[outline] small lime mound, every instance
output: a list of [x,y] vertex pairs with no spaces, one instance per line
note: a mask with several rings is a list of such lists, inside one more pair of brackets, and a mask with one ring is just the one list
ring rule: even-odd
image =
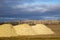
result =
[[14,26],[14,28],[17,34],[21,36],[22,35],[34,35],[36,34],[32,31],[31,26],[30,26],[27,24],[21,24]]
[[34,26],[32,26],[32,28],[35,32],[37,35],[45,35],[50,34],[54,34],[54,32],[49,28],[43,24],[37,24]]
[[16,36],[16,35],[12,27],[14,27],[10,24],[2,24],[4,25],[0,25],[0,37],[7,37]]

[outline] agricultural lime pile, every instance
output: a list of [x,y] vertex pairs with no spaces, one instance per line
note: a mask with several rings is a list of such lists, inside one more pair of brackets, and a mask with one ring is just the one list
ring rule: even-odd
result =
[[17,34],[20,35],[34,35],[34,33],[28,24],[21,24],[14,26],[14,28]]
[[0,25],[0,37],[7,37],[16,36],[16,35],[13,28],[11,27],[14,27],[10,24],[2,24],[4,25]]
[[54,34],[54,32],[49,28],[42,24],[37,24],[34,26],[32,26],[32,29],[35,31],[36,35],[41,35],[50,34]]
[[50,34],[54,34],[54,32],[49,28],[42,24],[37,24],[34,26],[30,26],[27,24],[22,24],[14,26],[14,30],[15,29],[17,34],[20,35],[41,35]]
[[31,26],[27,24],[18,24],[20,25],[13,26],[10,24],[2,24],[4,25],[0,25],[0,37],[9,37],[13,36],[17,36],[21,35],[19,36],[26,35],[45,35],[50,34],[54,34],[54,32],[49,28],[42,24],[37,24],[33,26]]

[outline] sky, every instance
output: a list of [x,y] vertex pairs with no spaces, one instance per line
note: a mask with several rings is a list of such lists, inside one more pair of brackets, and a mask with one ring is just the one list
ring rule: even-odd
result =
[[16,17],[25,18],[29,18],[34,19],[34,18],[39,19],[43,18],[41,19],[47,19],[45,20],[50,19],[48,20],[52,19],[56,20],[55,19],[59,20],[60,18],[60,0],[0,0],[0,17],[13,17],[11,18]]

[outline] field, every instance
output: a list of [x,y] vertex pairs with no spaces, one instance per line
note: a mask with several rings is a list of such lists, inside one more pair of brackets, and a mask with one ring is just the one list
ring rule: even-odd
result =
[[11,37],[0,37],[0,40],[60,40],[60,24],[45,24],[46,26],[52,29],[55,33],[56,34],[50,35],[40,35],[28,36],[23,36]]

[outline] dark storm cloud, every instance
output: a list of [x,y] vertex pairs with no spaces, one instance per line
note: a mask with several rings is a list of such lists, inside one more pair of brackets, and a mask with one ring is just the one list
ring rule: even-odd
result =
[[[6,15],[10,17],[11,17],[11,15],[15,17],[16,16],[22,17],[24,18],[28,18],[26,17],[30,18],[35,19],[33,18],[39,19],[41,16],[41,19],[55,19],[53,20],[58,19],[60,19],[60,0],[0,0],[0,17],[5,17]],[[23,16],[24,16],[25,17],[23,17]]]
[[[44,16],[45,14],[57,14],[58,13],[59,14],[60,11],[60,4],[54,4],[51,2],[51,0],[48,1],[48,0],[45,1],[44,0],[0,0],[0,14],[25,14],[25,13],[28,13],[28,14],[37,14],[38,15],[38,14],[41,14],[44,13]],[[49,4],[47,4],[45,2],[47,2],[47,3],[50,2]],[[43,2],[43,3],[39,3],[39,2]],[[51,5],[50,3],[52,3]],[[54,1],[54,0],[53,0]],[[38,14],[37,14],[38,13]]]
[[60,4],[49,4],[51,5],[47,4],[29,4],[31,5],[27,4],[21,4],[23,5],[20,4],[18,5],[13,6],[10,8],[16,9],[20,9],[20,11],[27,12],[42,12],[40,13],[49,12],[56,11],[60,11]]

